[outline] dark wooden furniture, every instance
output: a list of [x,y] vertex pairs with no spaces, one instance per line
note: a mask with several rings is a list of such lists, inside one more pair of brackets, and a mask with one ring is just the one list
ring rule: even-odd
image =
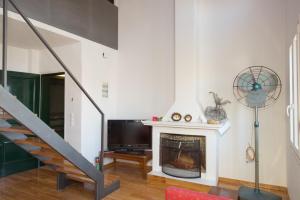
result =
[[238,200],[238,191],[234,190],[227,189],[219,187],[211,187],[210,191],[208,193],[213,195],[226,197],[234,200]]
[[151,150],[150,152],[147,151],[146,153],[142,154],[123,153],[119,153],[111,151],[109,152],[105,152],[104,154],[104,158],[112,158],[113,160],[113,166],[116,167],[117,160],[119,159],[129,161],[138,162],[143,174],[143,178],[147,178],[148,169],[147,164],[152,158],[152,154]]

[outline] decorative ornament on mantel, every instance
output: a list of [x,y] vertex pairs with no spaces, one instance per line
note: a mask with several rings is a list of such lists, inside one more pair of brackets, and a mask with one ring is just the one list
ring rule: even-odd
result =
[[205,116],[210,124],[215,124],[224,123],[226,120],[227,122],[227,114],[223,107],[224,106],[231,103],[229,100],[223,100],[223,98],[220,98],[217,93],[213,92],[209,92],[209,94],[212,94],[214,99],[215,104],[214,108],[213,106],[208,106],[205,111]]
[[171,117],[173,121],[177,122],[181,120],[182,118],[181,114],[177,112],[176,112],[174,113],[173,113]]
[[192,120],[192,116],[190,114],[186,114],[184,117],[185,122],[191,122]]
[[[173,113],[171,117],[174,122],[178,122],[181,121],[182,117],[182,115],[180,113],[176,112],[174,113]],[[184,117],[184,121],[187,122],[191,122],[192,120],[192,116],[190,114],[186,114]]]

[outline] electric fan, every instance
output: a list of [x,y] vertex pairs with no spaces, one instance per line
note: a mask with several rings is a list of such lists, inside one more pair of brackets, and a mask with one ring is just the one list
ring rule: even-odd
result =
[[264,108],[276,102],[280,95],[282,87],[280,78],[274,71],[266,67],[260,66],[253,66],[247,68],[238,74],[234,81],[233,88],[234,94],[238,102],[239,102],[255,111],[255,120],[254,124],[255,136],[255,188],[241,187],[239,190],[239,194],[240,200],[281,200],[282,198],[271,193],[266,192],[260,190],[259,185],[259,128],[258,113],[259,109]]

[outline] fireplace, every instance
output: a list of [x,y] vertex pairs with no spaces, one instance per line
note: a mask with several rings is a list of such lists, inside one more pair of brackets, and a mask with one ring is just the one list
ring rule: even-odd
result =
[[205,153],[206,145],[206,140],[205,136],[192,136],[173,134],[161,133],[160,140],[160,163],[162,167],[162,172],[168,175],[181,178],[201,178],[201,171],[205,173],[206,167],[206,157],[205,159],[206,151]]

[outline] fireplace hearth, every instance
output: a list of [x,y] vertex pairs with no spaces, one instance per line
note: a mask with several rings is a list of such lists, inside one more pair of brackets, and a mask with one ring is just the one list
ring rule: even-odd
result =
[[161,133],[160,142],[160,161],[162,168],[162,172],[168,175],[180,178],[201,178],[201,170],[206,171],[205,148],[205,140],[206,140],[205,136],[193,136],[181,135],[173,134]]
[[[217,186],[219,177],[218,173],[219,169],[219,140],[226,132],[230,127],[230,123],[226,122],[225,124],[215,125],[204,124],[193,122],[188,123],[184,122],[169,122],[161,121],[159,122],[147,121],[142,122],[146,125],[152,126],[152,150],[153,154],[152,165],[152,171],[147,175],[150,177],[159,177],[166,180],[171,179],[193,183],[212,186]],[[177,159],[181,148],[184,147],[191,146],[182,144],[186,142],[189,144],[189,142],[193,143],[193,140],[198,140],[200,143],[200,153],[196,158],[196,153],[188,153],[182,150],[185,154],[180,154],[180,161],[188,161],[185,166],[175,164]],[[201,168],[194,165],[200,162],[196,159],[200,157]],[[167,141],[172,144],[174,145],[168,145]],[[191,168],[186,169],[186,165]],[[181,140],[181,146],[179,146]],[[193,161],[190,161],[192,157]],[[189,178],[182,178],[187,177]]]

